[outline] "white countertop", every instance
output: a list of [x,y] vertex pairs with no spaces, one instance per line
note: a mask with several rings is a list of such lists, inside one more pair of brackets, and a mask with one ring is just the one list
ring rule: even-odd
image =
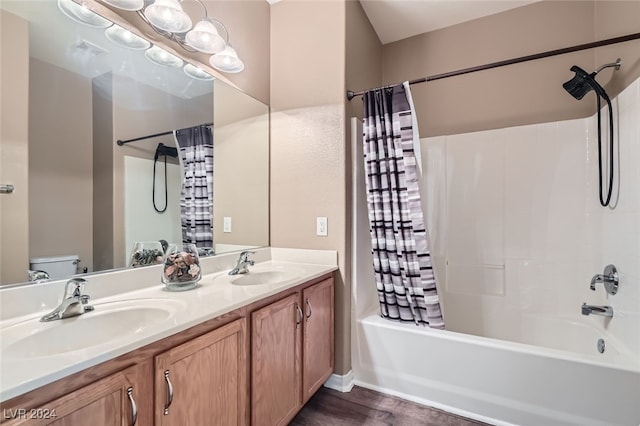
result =
[[[90,304],[95,306],[95,310],[77,318],[91,315],[100,311],[100,305],[115,306],[112,302],[134,300],[144,307],[149,302],[164,298],[171,309],[168,318],[154,324],[137,328],[105,343],[95,344],[86,348],[82,348],[83,335],[71,335],[64,333],[62,338],[69,339],[69,345],[80,349],[53,355],[38,356],[38,348],[32,349],[30,357],[19,357],[10,351],[12,343],[26,334],[19,328],[28,320],[28,334],[37,333],[47,327],[58,327],[62,330],[69,319],[44,323],[36,321],[43,315],[49,312],[56,301],[47,300],[39,304],[40,310],[27,313],[19,312],[14,306],[17,300],[26,295],[33,297],[33,285],[20,289],[0,290],[0,302],[5,313],[0,325],[0,401],[7,400],[57,380],[180,332],[203,322],[321,276],[337,269],[337,257],[334,251],[275,249],[260,249],[256,255],[258,263],[249,269],[255,274],[268,271],[282,271],[285,278],[271,284],[249,285],[244,286],[231,284],[227,266],[237,258],[237,254],[216,256],[214,260],[202,259],[201,265],[205,274],[196,289],[182,292],[169,292],[160,284],[143,286],[139,269],[87,277],[88,282],[100,282],[101,288],[86,286],[85,292],[90,295],[102,293],[103,297],[91,299]],[[151,284],[159,280],[159,267],[147,267],[145,272]],[[108,286],[115,291],[124,285],[134,290],[109,294],[102,286]],[[99,338],[101,329],[90,329],[91,339]],[[62,282],[54,288],[61,298],[64,286]],[[6,312],[10,305],[18,315],[7,317]],[[55,291],[43,286],[38,294]]]

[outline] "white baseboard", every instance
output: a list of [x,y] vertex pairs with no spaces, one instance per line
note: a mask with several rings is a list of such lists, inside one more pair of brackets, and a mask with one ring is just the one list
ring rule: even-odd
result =
[[353,372],[351,369],[347,374],[343,375],[332,374],[329,378],[324,384],[325,387],[342,392],[349,392],[353,387],[355,385]]

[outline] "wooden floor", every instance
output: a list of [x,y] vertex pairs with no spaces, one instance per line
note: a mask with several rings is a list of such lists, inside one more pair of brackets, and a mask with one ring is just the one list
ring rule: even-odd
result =
[[348,426],[352,425],[381,426],[468,426],[487,425],[484,423],[472,420],[366,389],[359,387],[354,387],[350,393],[343,393],[322,387],[297,415],[290,424],[290,426]]

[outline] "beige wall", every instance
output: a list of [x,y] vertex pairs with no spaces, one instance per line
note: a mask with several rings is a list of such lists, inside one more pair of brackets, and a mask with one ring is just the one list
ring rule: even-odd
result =
[[[599,66],[606,63],[615,62],[616,58],[621,58],[623,62],[622,68],[614,73],[611,69],[602,72],[598,79],[604,86],[611,98],[615,97],[640,76],[640,40],[627,42],[595,49],[595,65]],[[595,39],[599,40],[636,33],[640,33],[640,1],[596,1],[595,6]]]
[[[220,244],[263,246],[269,245],[269,125],[268,106],[216,79],[214,90],[214,242]],[[232,232],[228,233],[223,232],[223,217],[230,217],[232,221]]]
[[[336,345],[335,372],[344,375],[350,368],[350,287],[345,269],[348,262],[346,226],[344,103],[345,79],[345,1],[309,1],[301,2],[287,0],[271,5],[271,212],[271,246],[337,250],[340,270],[336,284]],[[316,219],[319,215],[328,217],[328,237],[315,237]]]
[[15,192],[11,194],[0,194],[0,283],[22,282],[26,280],[26,271],[29,267],[28,258],[29,225],[28,220],[29,195],[28,174],[28,134],[29,50],[28,22],[7,12],[0,11],[0,108],[1,112],[0,127],[0,184],[14,184]]
[[[619,55],[625,62],[624,68],[611,79],[612,71],[603,72],[597,79],[609,89],[611,97],[616,95],[640,74],[638,40],[595,50],[588,50],[411,86],[422,137],[449,134],[584,117],[596,111],[592,95],[588,95],[582,102],[578,102],[564,91],[562,84],[574,75],[569,69],[575,64],[590,72],[602,63],[614,61]],[[390,84],[464,68],[623,35],[640,32],[639,3],[631,1],[544,1],[388,44],[384,48],[384,84]]]
[[[587,115],[593,111],[593,102],[577,102],[562,89],[562,83],[573,76],[569,69],[574,63],[591,70],[594,65],[593,51],[584,51],[411,86],[416,109],[421,136],[442,135],[540,122],[561,120]],[[390,84],[492,62],[593,41],[594,9],[591,1],[543,1],[533,4],[424,34],[386,45],[384,49],[384,84]]]
[[269,67],[270,59],[270,16],[269,3],[263,0],[245,0],[241,1],[233,0],[220,1],[216,0],[207,0],[205,3],[211,16],[222,21],[229,31],[230,35],[230,42],[245,64],[245,68],[241,73],[233,74],[224,74],[227,79],[246,93],[254,97],[265,104],[269,104],[270,71]]
[[113,148],[114,140],[112,94],[113,76],[109,73],[93,79],[92,84],[93,106],[92,110],[93,136],[93,236],[94,270],[103,270],[113,268],[114,255],[113,242],[113,218],[114,210],[113,206],[114,200],[113,195]]
[[[365,13],[359,1],[346,1],[346,68],[345,79],[347,89],[379,87],[382,83],[383,47]],[[356,98],[347,104],[347,117],[357,117],[362,118],[363,106],[360,98]]]
[[91,239],[86,237],[92,234],[93,223],[92,152],[92,85],[89,79],[31,57],[29,73],[29,195],[30,202],[29,221],[29,257],[56,256],[74,254],[81,258],[80,268],[86,267],[93,271],[93,247]]

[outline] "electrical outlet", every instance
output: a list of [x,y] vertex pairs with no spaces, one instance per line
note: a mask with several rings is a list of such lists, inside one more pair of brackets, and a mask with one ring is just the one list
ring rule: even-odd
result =
[[327,217],[317,217],[316,235],[319,236],[328,236],[328,221]]
[[223,220],[223,232],[226,233],[231,233],[232,231],[232,218],[230,217],[224,217]]

